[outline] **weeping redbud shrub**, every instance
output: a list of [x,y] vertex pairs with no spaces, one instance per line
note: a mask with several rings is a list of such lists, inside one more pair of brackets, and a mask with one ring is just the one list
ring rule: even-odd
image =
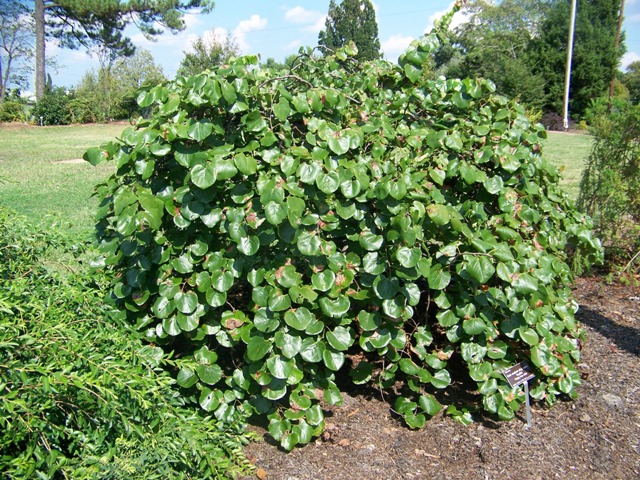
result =
[[[559,173],[541,154],[544,127],[531,124],[522,106],[499,95],[489,80],[425,79],[422,67],[440,42],[437,31],[414,42],[395,65],[386,61],[355,62],[353,46],[319,57],[306,49],[286,75],[257,67],[257,57],[245,56],[217,69],[157,86],[138,95],[139,106],[153,108],[155,116],[123,131],[119,141],[89,150],[84,158],[94,164],[107,159],[115,163],[116,173],[100,187],[98,236],[104,257],[101,262],[113,277],[112,297],[127,317],[152,342],[181,357],[183,367],[175,373],[182,395],[223,421],[240,414],[268,417],[270,434],[286,449],[308,442],[324,430],[323,404],[340,405],[342,378],[384,390],[407,425],[416,429],[442,410],[463,423],[471,422],[475,406],[507,421],[525,400],[521,387],[511,388],[500,372],[526,359],[534,369],[531,397],[551,405],[560,395],[576,396],[581,331],[575,321],[567,250],[579,250],[585,263],[598,261],[602,254],[588,218],[576,211],[558,185]],[[447,399],[443,394],[454,377],[477,385],[477,406]]]

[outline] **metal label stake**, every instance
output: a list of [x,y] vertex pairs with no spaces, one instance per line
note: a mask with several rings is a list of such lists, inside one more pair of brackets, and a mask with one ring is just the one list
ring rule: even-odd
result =
[[530,405],[530,400],[528,384],[529,380],[535,377],[530,366],[524,361],[516,365],[502,371],[503,374],[511,387],[515,387],[524,384],[526,401],[526,410],[527,428],[531,428],[532,421]]

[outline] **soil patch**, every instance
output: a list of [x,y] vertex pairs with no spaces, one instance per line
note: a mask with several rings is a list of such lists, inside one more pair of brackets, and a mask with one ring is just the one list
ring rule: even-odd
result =
[[71,159],[56,161],[52,163],[61,164],[79,164],[88,163],[83,159],[79,158],[77,159]]
[[494,422],[488,418],[481,418],[470,426],[463,426],[442,415],[435,416],[421,431],[410,431],[391,415],[389,407],[378,394],[345,396],[343,405],[328,412],[326,434],[314,443],[287,453],[270,443],[265,431],[257,426],[251,428],[266,436],[265,441],[249,445],[245,452],[259,469],[256,478],[273,480],[340,479],[514,479],[640,479],[640,288],[604,285],[599,277],[577,280],[575,294],[580,306],[578,317],[587,332],[582,354],[581,368],[585,376],[577,401],[560,401],[550,409],[538,404],[532,404],[533,424],[527,429],[523,407],[518,417],[510,422]]

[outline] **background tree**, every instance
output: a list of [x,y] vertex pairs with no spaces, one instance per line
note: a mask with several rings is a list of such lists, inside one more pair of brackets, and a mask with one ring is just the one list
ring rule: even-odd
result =
[[236,41],[231,35],[227,35],[224,39],[220,39],[213,32],[209,32],[202,37],[197,38],[193,43],[191,47],[193,51],[184,51],[185,56],[181,61],[177,74],[184,76],[192,75],[200,73],[206,69],[210,69],[228,62],[233,57],[237,56],[241,53]]
[[274,58],[270,57],[266,59],[267,60],[262,63],[262,67],[274,70],[285,70],[289,69],[293,66],[295,61],[299,56],[298,54],[291,54],[286,56],[283,62],[277,62]]
[[[607,93],[610,81],[625,51],[624,37],[621,38],[620,47],[617,51],[615,45],[618,17],[620,9],[620,0],[579,0],[577,8],[570,94],[570,111],[573,116],[582,116],[592,100]],[[559,113],[562,108],[564,85],[564,76],[570,16],[569,2],[556,0],[551,3],[547,14],[539,29],[539,36],[535,38],[532,47],[532,55],[536,57],[534,72],[546,79],[545,92],[545,108]]]
[[335,50],[351,41],[355,43],[358,49],[357,60],[372,60],[381,58],[377,23],[373,6],[369,0],[344,0],[338,5],[331,0],[324,30],[320,31],[318,41],[319,45]]
[[532,39],[539,35],[539,27],[548,8],[548,0],[506,0],[496,3],[485,0],[476,0],[468,4],[463,10],[469,17],[469,21],[462,24],[450,35],[451,43],[442,47],[436,55],[436,73],[443,73],[449,77],[468,78],[481,77],[493,80],[499,93],[514,98],[518,97],[523,103],[530,107],[541,107],[544,99],[544,77],[534,73],[530,51]]
[[94,0],[35,0],[36,44],[36,95],[39,99],[44,94],[45,70],[45,36],[56,38],[63,47],[74,49],[82,47],[89,48],[96,45],[100,45],[114,52],[119,56],[128,56],[133,54],[135,49],[130,39],[123,35],[123,31],[129,24],[133,24],[148,38],[152,38],[166,29],[173,32],[183,30],[185,26],[183,19],[183,13],[198,7],[205,13],[210,11],[214,5],[212,0],[134,0],[130,1],[114,0],[110,1]]
[[0,105],[4,102],[6,92],[10,85],[19,88],[24,87],[28,84],[30,71],[29,61],[33,54],[32,42],[34,34],[34,25],[32,12],[22,3],[16,0],[5,0],[0,5]]
[[622,82],[627,88],[629,92],[629,98],[632,103],[636,104],[640,103],[640,61],[635,61],[628,66],[626,73],[623,74],[622,78]]
[[82,123],[93,122],[104,122],[113,119],[129,118],[139,112],[139,108],[136,102],[136,92],[142,87],[155,85],[166,80],[161,67],[156,64],[151,54],[146,50],[140,49],[131,57],[117,59],[111,67],[104,66],[96,70],[89,70],[75,89],[72,109],[74,121]]

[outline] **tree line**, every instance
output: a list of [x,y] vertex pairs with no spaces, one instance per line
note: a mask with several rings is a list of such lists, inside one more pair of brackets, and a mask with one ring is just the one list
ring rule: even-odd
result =
[[[0,107],[0,120],[12,114],[6,111],[11,105],[15,116],[16,89],[26,87],[35,68],[35,92],[40,104],[45,95],[65,93],[60,89],[47,88],[46,60],[44,48],[46,38],[56,39],[62,47],[74,49],[84,48],[99,56],[100,67],[87,73],[65,101],[73,106],[69,121],[92,121],[126,117],[136,112],[135,91],[140,87],[165,80],[161,69],[148,52],[137,50],[123,32],[126,26],[133,24],[150,39],[166,30],[175,32],[184,28],[184,13],[191,11],[209,12],[213,7],[212,0],[165,0],[117,2],[105,2],[93,0],[35,0],[31,2],[7,0],[0,5],[0,104],[8,99],[15,103]],[[425,66],[432,78],[442,75],[452,78],[489,78],[494,82],[499,93],[518,99],[533,112],[555,114],[561,112],[570,13],[569,0],[469,0],[461,12],[465,21],[446,33],[447,39]],[[621,0],[578,0],[569,111],[575,119],[583,118],[594,100],[605,95],[613,78],[616,95],[636,103],[640,97],[640,62],[632,63],[625,74],[618,70],[625,48],[624,35],[616,48],[616,36]],[[329,52],[351,41],[358,47],[358,60],[375,60],[383,57],[373,5],[369,0],[331,0],[325,25],[318,38],[318,54]],[[185,54],[177,75],[190,75],[221,64],[241,53],[233,37],[217,38],[209,34],[198,39]],[[269,58],[262,65],[271,68],[285,68],[293,62],[294,54],[281,63]]]

